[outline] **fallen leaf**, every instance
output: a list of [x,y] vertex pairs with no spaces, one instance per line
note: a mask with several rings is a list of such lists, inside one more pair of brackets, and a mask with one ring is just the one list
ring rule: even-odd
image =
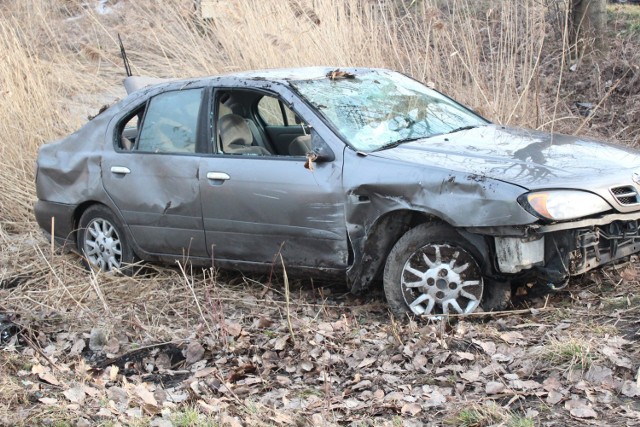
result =
[[524,336],[520,333],[516,331],[510,331],[504,333],[500,335],[500,338],[504,341],[510,344],[525,344],[525,340]]
[[156,407],[159,405],[153,394],[144,384],[140,384],[135,387],[134,391],[137,396],[141,399],[144,404]]
[[204,355],[205,351],[204,347],[197,341],[191,341],[187,347],[186,352],[186,364],[190,365],[202,359]]
[[403,414],[407,414],[411,416],[415,416],[419,413],[420,413],[422,409],[420,405],[416,403],[408,403],[404,405],[403,405],[401,409],[401,413]]
[[479,341],[481,340],[472,339],[472,342],[477,345],[480,346],[487,355],[491,356],[496,353],[496,347],[495,343],[489,341],[487,342]]
[[443,405],[447,400],[445,396],[438,390],[433,390],[433,391],[429,393],[429,397],[428,398],[424,400],[424,405],[427,407],[433,407]]
[[275,423],[275,425],[291,425],[295,424],[294,419],[290,416],[280,411],[274,411],[273,415],[269,416],[269,419]]
[[243,425],[239,420],[237,417],[233,417],[225,413],[224,413],[220,415],[220,420],[221,424],[230,427],[243,427]]
[[359,382],[352,387],[353,390],[359,390],[367,388],[371,386],[372,384],[373,383],[369,380],[364,380]]
[[376,362],[376,358],[373,358],[369,357],[371,358],[366,358],[359,363],[357,367],[360,368],[364,368],[369,366]]
[[537,389],[543,386],[539,383],[533,380],[513,380],[509,382],[509,387],[513,389],[527,391]]
[[570,410],[570,414],[575,417],[580,418],[597,418],[597,414],[592,408],[586,407],[583,407],[579,408],[575,408]]
[[563,400],[564,397],[562,393],[555,391],[550,391],[547,396],[546,401],[549,405],[554,405],[558,403]]
[[285,350],[284,349],[289,339],[289,335],[286,335],[277,339],[276,340],[274,346],[274,350],[279,351]]
[[628,380],[623,383],[621,390],[621,393],[629,397],[635,397],[640,396],[640,389],[635,382]]
[[477,370],[471,370],[459,374],[459,376],[463,379],[468,382],[474,382],[478,380],[480,376],[480,372]]
[[457,355],[460,360],[466,360],[471,361],[475,360],[475,355],[471,353],[467,352],[456,352],[455,354]]
[[44,373],[48,371],[48,369],[44,367],[44,366],[40,364],[35,364],[37,365],[33,365],[31,369],[31,373],[40,375],[38,374]]
[[494,394],[498,394],[504,391],[505,387],[504,383],[491,381],[486,384],[485,388],[485,392],[490,395]]
[[226,320],[225,324],[227,332],[230,336],[236,337],[240,335],[242,330],[242,326],[238,323],[227,321]]
[[604,355],[608,357],[610,361],[620,367],[623,367],[628,369],[632,369],[633,367],[631,360],[623,356],[618,355],[617,350],[609,346],[604,346],[598,350]]
[[69,352],[70,357],[71,356],[75,356],[80,354],[84,349],[86,345],[84,339],[78,339],[73,345]]
[[117,366],[113,365],[110,367],[109,374],[109,378],[110,382],[114,382],[116,381],[119,370],[119,369]]
[[84,402],[85,398],[85,392],[83,388],[81,387],[74,387],[64,391],[63,394],[70,402],[75,403],[81,404]]
[[507,363],[512,361],[513,359],[513,357],[511,356],[499,353],[497,353],[493,355],[492,354],[491,359],[494,361],[503,363]]
[[591,383],[597,385],[605,383],[609,384],[613,384],[613,371],[609,368],[597,365],[593,364],[595,365],[591,365],[585,375],[585,379]]
[[52,385],[58,386],[60,383],[54,375],[49,372],[44,372],[37,375],[43,381]]
[[314,366],[312,362],[308,361],[302,361],[300,364],[300,366],[304,371],[309,372],[312,370],[313,370]]
[[584,400],[578,399],[572,399],[565,402],[565,409],[569,410],[571,415],[577,418],[597,418],[597,414]]

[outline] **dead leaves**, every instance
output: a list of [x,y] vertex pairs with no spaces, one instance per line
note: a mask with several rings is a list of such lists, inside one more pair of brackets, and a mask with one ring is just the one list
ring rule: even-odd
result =
[[352,73],[338,69],[330,71],[325,76],[331,80],[348,79],[355,79],[355,75]]
[[[104,336],[99,354],[109,357],[101,362],[86,362],[90,334],[57,333],[53,338],[39,336],[42,354],[29,349],[27,357],[34,359],[29,371],[23,373],[25,387],[38,396],[31,400],[42,406],[63,408],[88,418],[87,407],[97,416],[115,420],[150,419],[158,425],[168,415],[189,406],[221,423],[251,425],[262,422],[291,425],[314,421],[335,424],[368,419],[401,417],[404,421],[457,412],[460,402],[495,402],[506,415],[517,412],[522,416],[603,422],[615,414],[633,421],[640,420],[640,414],[623,404],[640,396],[636,374],[640,359],[632,341],[623,339],[610,328],[604,336],[585,334],[586,328],[570,317],[558,319],[541,312],[478,321],[462,319],[448,324],[391,324],[385,314],[373,312],[368,306],[366,318],[357,318],[358,306],[294,306],[290,318],[297,337],[293,343],[281,305],[261,305],[259,314],[250,311],[224,319],[213,327],[197,326],[182,335],[189,338],[177,344],[148,345],[136,348],[125,340]],[[554,347],[554,351],[569,350],[584,356],[584,367],[544,357],[544,350],[556,344],[573,344]],[[268,299],[273,290],[258,295]]]
[[203,358],[205,351],[204,347],[197,341],[191,341],[187,347],[186,352],[186,356],[185,354],[186,359],[185,361],[187,365],[191,365],[197,362]]
[[582,399],[572,399],[565,402],[565,407],[573,417],[582,419],[589,418],[598,418],[598,415],[591,405],[588,404],[586,400]]
[[52,374],[49,368],[39,364],[32,366],[31,373],[35,374],[43,381],[51,385],[58,386],[60,385],[60,381]]

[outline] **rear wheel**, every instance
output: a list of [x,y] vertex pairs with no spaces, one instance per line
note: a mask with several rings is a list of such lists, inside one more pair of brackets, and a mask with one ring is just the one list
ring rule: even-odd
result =
[[79,225],[77,246],[89,267],[96,268],[106,272],[119,271],[127,274],[131,274],[129,267],[135,260],[135,256],[128,242],[122,224],[112,211],[101,205],[95,205],[88,208],[80,218]]
[[[410,230],[398,240],[388,256],[384,273],[384,287],[387,300],[393,313],[398,317],[409,315],[430,315],[467,314],[477,310],[485,296],[485,285],[475,248],[454,229],[446,224],[438,223],[424,223]],[[490,304],[497,305],[492,300]]]

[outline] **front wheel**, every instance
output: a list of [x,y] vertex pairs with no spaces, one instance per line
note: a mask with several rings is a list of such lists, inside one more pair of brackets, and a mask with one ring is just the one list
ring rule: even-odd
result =
[[107,207],[100,205],[93,205],[86,210],[80,218],[77,239],[78,250],[84,257],[89,267],[95,267],[105,272],[118,271],[128,274],[130,273],[128,266],[135,261],[135,256],[129,244],[121,222]]
[[474,248],[453,227],[440,223],[424,223],[410,230],[398,240],[387,258],[384,274],[384,286],[385,294],[391,310],[397,318],[409,315],[431,315],[468,314],[476,310],[482,301],[484,290],[484,282]]

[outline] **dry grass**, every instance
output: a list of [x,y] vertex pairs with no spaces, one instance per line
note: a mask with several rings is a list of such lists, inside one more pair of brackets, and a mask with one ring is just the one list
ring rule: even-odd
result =
[[412,2],[406,6],[394,1],[332,0],[313,2],[309,0],[222,2],[215,19],[202,21],[188,0],[108,2],[113,13],[100,15],[91,7],[64,0],[30,0],[2,6],[0,32],[0,66],[0,115],[2,178],[1,214],[4,229],[23,231],[32,227],[31,205],[35,198],[33,187],[34,159],[38,145],[76,130],[90,113],[122,93],[119,86],[123,73],[116,36],[120,32],[127,47],[134,73],[170,77],[202,75],[248,69],[317,65],[388,67],[406,72],[418,79],[435,82],[436,86],[492,119],[504,123],[530,125],[549,122],[549,117],[540,118],[535,81],[545,37],[549,33],[548,10],[539,1],[499,2],[491,9],[470,0]]

